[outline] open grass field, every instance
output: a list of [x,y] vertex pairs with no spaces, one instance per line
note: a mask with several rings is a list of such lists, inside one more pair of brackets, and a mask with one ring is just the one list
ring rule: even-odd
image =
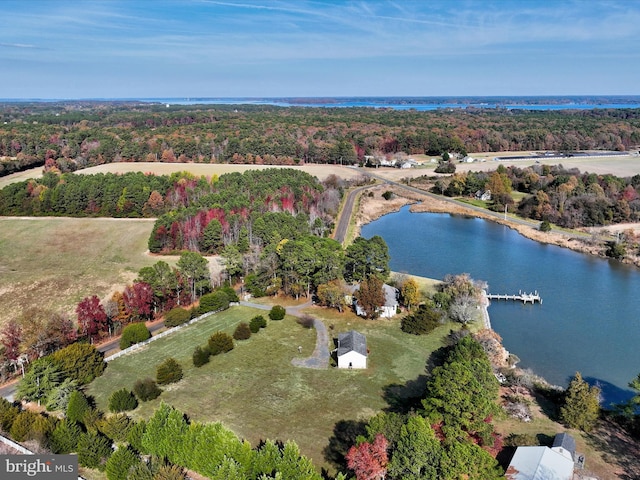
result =
[[[336,424],[341,421],[365,420],[399,399],[419,395],[424,385],[425,366],[430,353],[441,346],[442,338],[451,328],[445,325],[430,336],[407,335],[400,330],[398,320],[366,321],[352,314],[312,307],[306,312],[322,319],[329,328],[330,336],[336,337],[339,332],[356,329],[366,335],[370,351],[369,368],[365,370],[311,369],[291,365],[292,358],[309,356],[315,345],[316,331],[304,329],[289,315],[282,321],[269,321],[269,325],[246,341],[237,342],[234,351],[211,358],[210,364],[197,368],[192,366],[191,355],[196,345],[203,345],[214,331],[221,330],[232,333],[236,324],[266,312],[245,307],[232,308],[186,328],[171,336],[158,340],[140,352],[112,361],[102,377],[90,384],[88,393],[95,396],[99,407],[106,410],[108,397],[113,391],[123,387],[131,389],[136,378],[155,377],[155,366],[170,355],[183,365],[185,375],[181,381],[166,388],[158,399],[141,405],[132,413],[135,418],[147,418],[163,400],[186,412],[193,419],[201,421],[220,421],[238,435],[254,444],[266,438],[296,441],[303,453],[311,458],[317,466],[331,468],[326,462],[323,451],[328,445]],[[302,353],[298,354],[298,346],[302,346]]]
[[72,313],[76,304],[86,296],[95,294],[102,298],[117,287],[121,289],[135,278],[140,267],[154,264],[158,259],[147,255],[147,243],[154,220],[44,218],[0,218],[0,325],[30,308],[36,307]]

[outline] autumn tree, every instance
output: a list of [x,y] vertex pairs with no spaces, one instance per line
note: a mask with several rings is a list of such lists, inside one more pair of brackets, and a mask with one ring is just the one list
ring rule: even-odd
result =
[[123,293],[123,299],[125,307],[129,314],[129,321],[133,321],[146,320],[150,319],[152,313],[153,291],[149,284],[142,282],[136,282],[126,287]]
[[375,319],[379,314],[379,308],[385,304],[385,294],[383,288],[383,283],[381,279],[374,275],[372,275],[362,281],[359,288],[355,293],[356,298],[359,306],[365,313],[366,318]]
[[346,455],[347,465],[356,475],[357,480],[380,480],[384,479],[387,472],[388,459],[387,450],[388,443],[386,438],[381,434],[377,434],[373,442],[363,442],[350,448]]
[[100,302],[99,298],[95,295],[82,300],[76,307],[76,311],[80,332],[82,336],[87,337],[93,340],[97,339],[101,333],[105,331],[107,326],[107,316],[103,307]]
[[403,281],[400,287],[400,295],[404,305],[410,310],[413,307],[419,303],[420,299],[420,292],[419,287],[414,278],[408,278],[404,281]]
[[2,328],[0,334],[0,340],[4,348],[4,355],[10,362],[16,362],[20,354],[20,347],[22,340],[22,329],[18,323],[18,322],[12,319],[7,322]]
[[327,283],[318,285],[317,292],[317,296],[320,304],[326,306],[337,309],[342,312],[347,303],[345,298],[348,292],[345,282],[342,280],[333,280]]
[[600,389],[595,386],[590,386],[587,382],[583,380],[580,373],[576,372],[567,389],[565,395],[564,404],[560,410],[560,417],[563,422],[571,428],[576,428],[588,432],[594,427],[599,417],[600,411]]

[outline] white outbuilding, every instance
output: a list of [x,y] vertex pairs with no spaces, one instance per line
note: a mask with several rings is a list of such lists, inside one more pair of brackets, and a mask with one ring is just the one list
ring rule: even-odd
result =
[[367,368],[367,359],[368,355],[365,336],[354,330],[348,332],[339,334],[338,337],[337,354],[338,368],[359,369],[363,369]]

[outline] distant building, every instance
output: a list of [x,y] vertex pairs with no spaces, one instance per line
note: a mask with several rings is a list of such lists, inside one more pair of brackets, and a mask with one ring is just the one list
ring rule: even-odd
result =
[[354,330],[345,333],[339,334],[338,339],[337,357],[338,363],[338,368],[346,368],[363,369],[367,368],[367,360],[368,354],[365,336]]

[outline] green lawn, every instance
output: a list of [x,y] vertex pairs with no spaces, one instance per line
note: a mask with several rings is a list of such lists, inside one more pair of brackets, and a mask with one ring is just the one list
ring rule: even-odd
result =
[[[315,330],[305,330],[289,315],[282,321],[269,321],[268,327],[244,342],[237,342],[234,351],[211,358],[210,363],[198,369],[192,366],[191,355],[196,345],[203,345],[213,332],[220,330],[232,333],[237,323],[267,312],[244,307],[232,308],[186,328],[178,333],[154,342],[143,350],[111,362],[104,375],[89,385],[88,393],[95,396],[99,408],[106,410],[107,397],[114,391],[123,387],[131,388],[136,379],[155,376],[155,366],[171,355],[183,365],[185,376],[181,381],[166,388],[158,399],[141,405],[131,415],[137,418],[148,418],[161,401],[168,402],[198,421],[220,421],[253,444],[267,438],[296,441],[304,454],[312,458],[318,467],[327,466],[322,451],[327,446],[336,423],[342,420],[365,420],[388,405],[385,392],[397,397],[419,395],[424,382],[422,378],[407,390],[404,384],[423,376],[428,355],[441,346],[443,337],[451,326],[444,326],[430,336],[412,336],[399,331],[399,320],[366,321],[350,313],[344,313],[313,307],[306,312],[323,319],[332,335],[354,328],[366,335],[370,352],[368,369],[347,371],[334,368],[315,370],[296,367],[291,364],[292,358],[309,356],[315,345]],[[298,346],[302,346],[302,354],[298,354]]]

